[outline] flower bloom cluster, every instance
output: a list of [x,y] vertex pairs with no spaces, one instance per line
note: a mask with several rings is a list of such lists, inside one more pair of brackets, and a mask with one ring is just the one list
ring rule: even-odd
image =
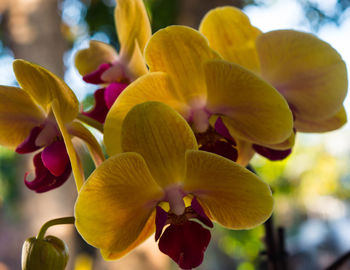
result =
[[[264,33],[252,25],[245,14],[233,7],[223,7],[209,11],[200,24],[199,31],[185,26],[170,26],[152,34],[150,24],[142,0],[117,0],[115,19],[121,48],[118,54],[109,44],[91,40],[89,48],[77,52],[75,65],[85,81],[99,86],[95,93],[95,106],[90,112],[79,111],[79,103],[73,92],[60,78],[38,65],[17,59],[13,66],[20,88],[0,86],[0,144],[13,149],[20,154],[36,152],[33,158],[35,173],[34,180],[28,180],[28,173],[23,177],[27,187],[37,192],[45,192],[62,185],[73,171],[78,193],[75,209],[75,227],[88,243],[98,248],[105,259],[112,260],[124,256],[153,234],[161,251],[169,256],[183,269],[191,269],[201,264],[210,239],[210,230],[215,222],[230,229],[249,229],[264,223],[273,212],[273,198],[269,186],[245,167],[256,152],[272,160],[283,159],[291,153],[297,132],[324,132],[339,128],[347,121],[343,104],[347,91],[347,71],[342,58],[331,46],[311,34],[290,30],[281,30]],[[74,136],[86,142],[97,168],[85,181],[82,172],[81,163],[72,142]],[[108,156],[106,160],[98,142],[82,121],[103,124],[104,142]]]

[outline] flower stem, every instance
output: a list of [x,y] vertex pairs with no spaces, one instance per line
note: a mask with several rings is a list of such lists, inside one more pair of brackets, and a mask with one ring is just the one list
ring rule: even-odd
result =
[[77,117],[77,119],[78,119],[84,123],[98,130],[102,133],[103,133],[103,124],[102,124],[99,122],[89,117],[84,115],[84,114],[79,113]]
[[75,220],[75,218],[73,217],[62,217],[64,218],[59,218],[51,220],[45,223],[41,228],[37,236],[37,239],[43,239],[48,228],[55,225],[68,224],[74,224]]

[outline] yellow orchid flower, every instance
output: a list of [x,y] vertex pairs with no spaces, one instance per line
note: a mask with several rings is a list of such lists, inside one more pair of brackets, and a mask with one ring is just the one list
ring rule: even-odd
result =
[[108,260],[116,259],[128,253],[155,232],[155,239],[159,241],[160,250],[171,257],[182,269],[190,269],[199,265],[202,261],[205,250],[210,240],[210,233],[207,227],[213,227],[211,220],[231,229],[249,229],[263,223],[271,214],[273,207],[273,199],[269,186],[248,170],[225,158],[214,154],[198,150],[196,139],[185,119],[169,106],[159,102],[148,102],[135,106],[127,115],[123,123],[121,143],[123,153],[112,156],[100,165],[90,176],[83,186],[78,196],[75,208],[76,228],[88,243],[100,249],[104,258]]
[[[263,33],[258,29],[250,24],[249,18],[239,9],[232,7],[221,7],[209,11],[203,19],[199,29],[207,38],[211,47],[219,53],[226,60],[243,66],[258,74],[276,88],[286,99],[294,116],[294,128],[296,132],[325,132],[339,128],[346,123],[347,119],[343,104],[347,91],[348,86],[346,66],[340,55],[330,45],[311,34],[290,30],[280,30]],[[284,143],[275,145],[253,145],[254,149],[259,153],[273,160],[285,158],[291,151],[291,147],[294,142],[294,134]]]
[[284,98],[270,85],[248,70],[240,66],[220,59],[217,53],[210,48],[206,39],[196,30],[183,26],[170,26],[155,33],[150,40],[145,50],[145,58],[151,72],[141,77],[127,87],[115,102],[107,116],[104,128],[104,139],[109,155],[113,155],[121,151],[120,139],[122,122],[126,114],[134,105],[148,101],[157,101],[164,102],[178,111],[192,126],[198,139],[201,149],[220,154],[243,165],[247,164],[254,152],[250,147],[250,143],[265,144],[281,143],[291,135],[293,122],[292,115]]
[[104,158],[100,146],[92,134],[79,122],[74,120],[78,113],[78,101],[70,88],[57,76],[45,69],[35,64],[22,60],[14,60],[13,67],[17,80],[22,88],[4,86],[0,86],[0,145],[14,149],[17,153],[24,154],[44,149],[35,155],[33,159],[36,177],[33,181],[28,181],[25,174],[25,183],[27,187],[38,192],[44,192],[60,186],[67,180],[72,169],[78,190],[83,182],[83,177],[80,171],[79,161],[71,141],[71,136],[76,136],[81,138],[87,143],[96,164],[101,163]]
[[115,100],[128,84],[148,71],[143,58],[143,51],[145,46],[151,35],[151,28],[147,13],[142,0],[116,0],[117,4],[115,10],[115,20],[120,46],[120,50],[119,55],[113,47],[105,43],[97,41],[90,41],[90,47],[77,52],[75,59],[75,64],[79,72],[83,77],[84,81],[94,84],[103,85],[103,87],[95,92],[95,105],[92,111],[82,113],[102,123],[103,123],[110,107],[112,106]]

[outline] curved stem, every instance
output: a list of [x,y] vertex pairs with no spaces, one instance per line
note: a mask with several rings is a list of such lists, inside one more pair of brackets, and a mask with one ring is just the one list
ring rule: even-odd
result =
[[59,218],[51,220],[45,223],[41,228],[37,236],[37,239],[43,239],[48,228],[55,225],[68,224],[74,224],[75,220],[75,218],[73,217],[62,217],[64,218]]
[[99,122],[91,118],[80,113],[79,113],[77,117],[77,119],[78,119],[84,123],[98,130],[102,133],[103,133],[103,124],[102,124]]

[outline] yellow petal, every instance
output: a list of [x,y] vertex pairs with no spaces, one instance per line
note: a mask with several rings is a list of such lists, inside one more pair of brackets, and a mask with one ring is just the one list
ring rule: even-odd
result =
[[214,113],[223,115],[222,118],[230,129],[233,137],[239,139],[260,144],[273,144],[282,142],[289,137],[292,131],[293,123],[293,117],[288,105],[282,96],[270,85],[253,73],[238,65],[221,60],[213,60],[207,62],[205,66],[206,77],[208,93],[207,104],[207,108]]
[[189,101],[194,98],[201,97],[205,97],[206,93],[203,64],[206,60],[219,58],[216,52],[209,48],[207,40],[198,32],[188,27],[182,26],[171,26],[158,31],[158,32],[153,35],[148,44],[145,51],[145,58],[151,72],[162,71],[170,75],[176,89],[184,96],[185,100]]
[[45,117],[43,113],[26,92],[21,89],[14,87],[0,86],[0,145],[2,145],[14,149],[28,137],[32,128],[41,124],[44,122]]
[[140,49],[138,44],[135,44],[134,52],[130,60],[127,64],[125,72],[126,73],[126,77],[130,79],[132,81],[136,80],[137,78],[147,73],[148,71],[142,51]]
[[177,112],[165,104],[158,102],[147,102],[138,105],[132,108],[125,118],[122,127],[122,149],[126,152],[136,152],[142,155],[145,160],[152,175],[160,186],[165,187],[174,183],[182,182],[184,177],[185,167],[185,153],[187,149],[198,149],[196,139],[190,127],[187,123],[184,118],[180,116]]
[[160,101],[170,106],[186,117],[189,113],[189,109],[183,100],[181,100],[181,96],[176,92],[168,75],[160,72],[155,72],[143,76],[128,86],[117,99],[111,108],[106,118],[104,126],[104,140],[106,147],[107,153],[111,156],[122,151],[121,146],[121,129],[124,118],[131,108],[138,104],[148,101]]
[[91,40],[88,48],[80,50],[76,53],[75,58],[75,65],[79,73],[83,76],[96,70],[101,64],[106,63],[111,63],[117,59],[118,55],[115,49],[111,46],[105,43],[99,41]]
[[258,177],[246,169],[229,160],[211,153],[200,151],[188,151],[187,156],[187,172],[184,189],[195,196],[203,207],[215,221],[226,227],[234,229],[249,229],[261,224],[268,219],[272,212],[273,208],[273,198],[269,186]]
[[52,109],[58,126],[63,138],[66,148],[70,161],[72,168],[73,175],[75,180],[77,190],[79,191],[84,182],[84,177],[80,162],[77,155],[71,140],[71,138],[61,117],[60,107],[57,100],[55,99],[52,103]]
[[255,43],[257,36],[261,34],[260,30],[251,25],[249,19],[243,12],[236,8],[232,7],[222,7],[211,10],[207,13],[200,24],[199,30],[206,36],[209,41],[210,47],[217,51],[224,59],[241,65],[255,72],[259,72],[259,61]]
[[238,157],[236,163],[244,167],[246,167],[249,163],[253,157],[255,153],[254,149],[252,147],[252,143],[245,141],[237,139],[236,140],[237,145]]
[[120,43],[121,47],[120,52],[121,59],[129,61],[134,53],[135,45],[137,43],[142,53],[146,44],[151,36],[151,28],[146,9],[144,5],[142,0],[117,0],[117,5],[115,9],[115,22]]
[[314,36],[306,33],[289,30],[280,30],[263,34],[257,40],[257,48],[261,63],[261,70],[262,76],[270,82],[287,100],[294,112],[297,120],[300,116],[303,119],[313,121],[317,119],[325,119],[333,115],[339,111],[346,95],[348,86],[346,66],[341,57],[330,45]]
[[318,133],[330,131],[338,129],[344,125],[347,121],[347,116],[344,107],[340,107],[342,108],[334,115],[329,118],[322,120],[317,121],[316,119],[315,121],[309,120],[302,120],[300,119],[295,121],[295,127],[297,131],[306,132],[318,132]]
[[83,125],[79,122],[78,121],[74,121],[67,126],[68,132],[72,135],[77,137],[83,140],[87,145],[87,147],[96,167],[98,167],[105,159],[100,145],[96,139],[90,131]]
[[123,255],[128,251],[135,241],[139,240],[140,234],[150,235],[148,231],[143,228],[149,226],[148,221],[157,203],[164,195],[162,190],[153,179],[143,158],[138,153],[124,153],[122,154],[113,156],[104,162],[92,173],[80,192],[75,206],[76,228],[85,240],[90,244],[98,248],[102,249],[105,257],[115,257],[116,254]]
[[59,106],[61,115],[60,116],[63,122],[70,122],[78,115],[79,103],[74,93],[73,92],[64,81],[49,71],[35,64],[19,59],[13,62],[13,68],[18,82],[23,89],[47,112],[49,112],[51,103],[56,99]]
[[141,232],[134,242],[127,247],[127,248],[120,252],[116,251],[105,250],[101,250],[102,257],[106,260],[115,260],[125,255],[132,250],[149,238],[154,232],[155,230],[155,216],[156,212],[154,210],[151,215],[147,221]]

